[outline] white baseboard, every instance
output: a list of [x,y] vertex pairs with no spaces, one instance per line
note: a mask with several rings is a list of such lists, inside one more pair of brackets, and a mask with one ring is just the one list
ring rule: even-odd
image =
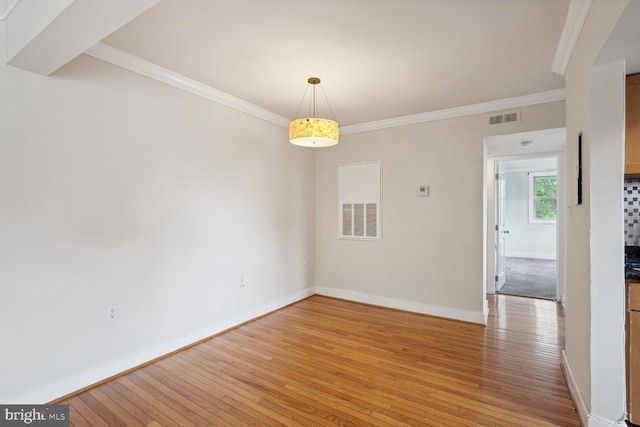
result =
[[586,427],[627,427],[626,422],[622,421],[607,420],[595,417],[592,415],[589,416],[589,422]]
[[325,287],[316,287],[316,293],[320,295],[328,296],[356,302],[403,310],[413,312],[469,322],[481,324],[485,325],[488,317],[488,304],[486,299],[484,303],[483,312],[474,312],[444,307],[430,305],[408,301],[389,298],[373,295]]
[[527,252],[507,251],[505,255],[506,257],[523,258],[539,259],[543,259],[556,260],[556,254],[554,253]]
[[590,409],[581,392],[577,382],[574,376],[570,365],[564,350],[562,352],[562,366],[570,393],[573,399],[581,421],[583,426],[588,426],[588,420]]
[[71,376],[26,393],[12,397],[2,403],[9,404],[44,404],[82,389],[159,358],[180,349],[256,318],[277,310],[288,305],[308,297],[314,294],[314,288],[308,288],[269,302],[263,305],[242,313],[232,319],[227,320],[144,351],[106,364],[101,366],[77,373]]
[[619,420],[609,420],[598,417],[590,413],[591,411],[590,407],[585,400],[581,392],[577,382],[574,376],[565,352],[563,349],[562,356],[562,366],[568,386],[571,395],[577,408],[580,419],[583,426],[588,427],[626,427],[627,424],[623,421]]

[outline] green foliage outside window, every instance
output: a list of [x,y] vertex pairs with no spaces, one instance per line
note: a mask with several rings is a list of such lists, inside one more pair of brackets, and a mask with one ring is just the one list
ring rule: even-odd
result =
[[541,220],[555,220],[557,216],[557,176],[538,176],[534,178],[534,198],[535,218]]

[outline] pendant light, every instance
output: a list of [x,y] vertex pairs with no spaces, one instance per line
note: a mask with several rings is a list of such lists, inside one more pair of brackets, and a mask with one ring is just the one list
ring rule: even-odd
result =
[[[309,117],[297,118],[289,123],[289,139],[292,144],[307,147],[329,147],[337,144],[339,140],[339,124],[334,120],[316,117],[317,103],[316,87],[320,84],[320,79],[316,77],[312,77],[307,80],[311,86],[312,90],[309,108]],[[296,118],[305,99],[304,95],[296,114]],[[333,114],[329,105],[329,111]],[[328,103],[325,95],[325,101]]]

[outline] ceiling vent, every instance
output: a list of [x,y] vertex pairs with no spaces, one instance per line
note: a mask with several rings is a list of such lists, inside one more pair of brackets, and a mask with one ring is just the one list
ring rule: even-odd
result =
[[497,115],[493,115],[489,117],[489,125],[494,126],[492,125],[497,125],[513,123],[520,123],[520,111],[512,111],[510,112],[502,113]]

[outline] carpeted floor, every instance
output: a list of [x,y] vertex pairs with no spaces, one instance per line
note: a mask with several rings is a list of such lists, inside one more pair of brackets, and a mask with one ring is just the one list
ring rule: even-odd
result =
[[502,294],[517,295],[555,300],[556,296],[556,261],[539,259],[507,257],[506,260],[506,276],[505,283],[498,293]]

